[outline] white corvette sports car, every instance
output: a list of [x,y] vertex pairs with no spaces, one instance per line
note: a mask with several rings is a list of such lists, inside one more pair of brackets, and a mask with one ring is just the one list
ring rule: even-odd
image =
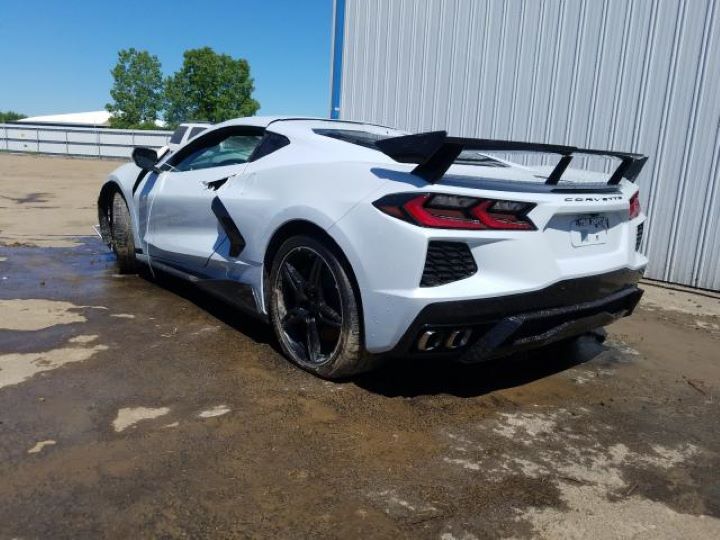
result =
[[[140,263],[182,277],[272,324],[285,355],[302,368],[328,378],[343,377],[370,369],[384,358],[409,355],[446,357],[472,362],[576,336],[630,314],[643,292],[636,286],[648,260],[638,251],[645,218],[640,210],[635,180],[647,158],[640,155],[543,144],[450,137],[444,132],[409,134],[377,125],[316,119],[251,117],[219,123],[160,159],[152,148],[135,148],[133,161],[112,172],[98,195],[101,235],[116,254],[121,272],[134,272]],[[601,182],[584,170],[567,168],[580,155],[607,156],[620,162]],[[517,152],[561,155],[555,166],[526,167],[487,154]]]

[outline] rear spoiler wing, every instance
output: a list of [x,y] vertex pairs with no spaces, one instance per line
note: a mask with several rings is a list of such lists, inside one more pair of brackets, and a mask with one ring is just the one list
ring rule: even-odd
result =
[[617,185],[624,177],[633,183],[648,159],[646,155],[602,150],[582,149],[570,146],[484,139],[449,137],[445,131],[436,131],[389,138],[380,140],[375,143],[378,149],[395,160],[404,163],[418,163],[412,173],[433,184],[441,179],[463,150],[472,150],[500,152],[508,152],[512,151],[560,154],[561,158],[544,183],[550,185],[557,185],[575,154],[594,155],[618,158],[620,163],[608,180],[607,185]]

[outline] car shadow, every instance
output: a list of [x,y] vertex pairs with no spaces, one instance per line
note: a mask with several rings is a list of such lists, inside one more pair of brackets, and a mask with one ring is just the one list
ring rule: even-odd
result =
[[154,269],[154,276],[150,276],[147,272],[140,273],[143,278],[164,289],[187,300],[223,323],[253,340],[254,342],[270,345],[277,353],[282,354],[271,327],[261,320],[243,311],[235,306],[209,294],[192,283],[164,272]]
[[383,369],[354,378],[353,382],[365,390],[388,397],[416,397],[426,395],[446,394],[461,397],[476,397],[499,390],[516,387],[551,376],[594,359],[607,350],[595,337],[583,336],[576,340],[552,345],[537,350],[476,364],[465,364],[444,360],[391,359]]
[[[392,358],[381,369],[338,382],[353,384],[369,392],[387,397],[413,397],[445,394],[460,397],[475,397],[537,381],[590,361],[609,349],[592,336],[583,336],[578,339],[548,346],[541,349],[476,364],[464,364],[445,359],[441,360]],[[267,345],[280,355],[284,356],[270,325],[207,293],[191,283],[166,273],[156,271],[154,278],[143,276],[154,284],[187,300],[225,324],[256,342]]]

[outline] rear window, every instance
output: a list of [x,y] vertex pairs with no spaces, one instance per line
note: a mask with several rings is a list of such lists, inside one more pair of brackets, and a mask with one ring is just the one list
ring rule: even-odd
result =
[[190,132],[189,137],[190,140],[206,130],[208,128],[202,127],[193,127]]
[[388,136],[357,130],[331,129],[316,129],[313,130],[316,134],[325,136],[361,146],[369,148],[376,149],[375,142],[388,138]]
[[169,141],[172,144],[179,144],[182,140],[183,136],[187,130],[187,127],[181,126],[176,129]]
[[290,142],[288,138],[282,135],[272,132],[266,132],[266,133],[262,141],[255,150],[249,160],[250,162],[255,161],[280,149],[290,144]]
[[[329,137],[372,149],[377,149],[376,142],[390,137],[386,135],[357,130],[331,129],[317,129],[312,130],[317,134]],[[463,163],[477,165],[496,167],[507,167],[504,163],[474,150],[464,150],[457,158],[456,163]]]
[[479,165],[491,167],[507,167],[509,166],[500,161],[484,154],[476,150],[463,150],[455,161],[454,163]]

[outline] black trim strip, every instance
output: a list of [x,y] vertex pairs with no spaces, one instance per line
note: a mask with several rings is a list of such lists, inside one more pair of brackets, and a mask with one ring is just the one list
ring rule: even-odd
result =
[[174,262],[154,258],[151,262],[152,267],[181,279],[188,281],[219,299],[228,303],[265,322],[269,322],[267,316],[260,311],[258,302],[251,285],[227,279],[215,279],[201,273],[192,272]]
[[132,195],[134,196],[139,186],[143,180],[151,171],[147,171],[141,169],[133,185],[132,190]]

